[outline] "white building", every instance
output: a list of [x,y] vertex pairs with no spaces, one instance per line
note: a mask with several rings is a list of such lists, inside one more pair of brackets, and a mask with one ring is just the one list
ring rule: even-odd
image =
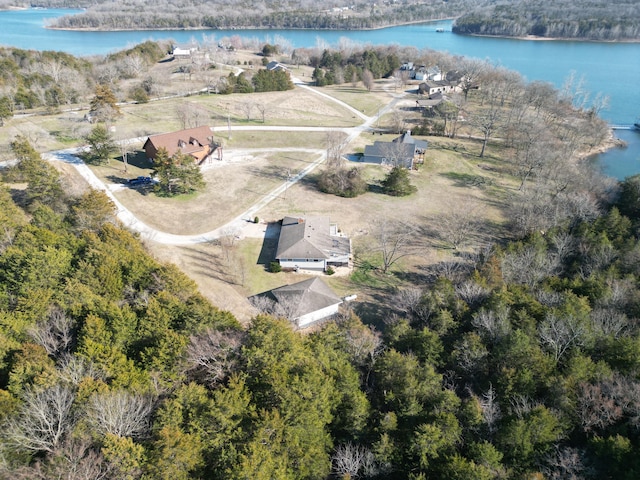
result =
[[325,271],[328,266],[348,266],[351,247],[350,239],[339,234],[335,224],[331,224],[328,217],[286,217],[283,219],[276,253],[276,257],[282,268],[321,271]]

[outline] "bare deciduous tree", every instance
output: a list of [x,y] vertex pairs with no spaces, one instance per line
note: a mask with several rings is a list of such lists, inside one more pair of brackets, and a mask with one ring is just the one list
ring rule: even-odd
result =
[[69,350],[74,340],[74,323],[72,319],[66,315],[64,311],[58,306],[54,306],[50,310],[46,318],[29,329],[28,333],[35,342],[44,347],[48,355],[58,358],[61,355]]
[[[402,111],[398,109],[394,109],[391,113],[389,128],[394,132],[400,134],[404,132],[406,128],[406,122],[405,117]],[[398,145],[403,145],[402,143]]]
[[49,480],[54,479],[77,480],[99,480],[111,478],[112,468],[105,460],[101,453],[92,448],[88,441],[81,439],[67,440],[57,449],[42,459],[38,459],[33,466],[24,467],[8,472],[13,480]]
[[584,341],[584,337],[586,333],[586,329],[581,320],[571,315],[567,315],[561,317],[552,313],[547,315],[544,321],[539,325],[538,332],[541,342],[550,352],[557,363],[571,347],[582,345]]
[[628,330],[630,326],[629,320],[625,314],[610,308],[598,308],[591,311],[590,316],[592,323],[592,327],[595,332],[603,336],[613,336],[614,338],[618,338]]
[[105,374],[97,368],[90,361],[75,355],[64,355],[64,357],[60,360],[58,370],[58,375],[61,380],[71,385],[78,386],[85,378],[100,379],[105,379]]
[[265,122],[267,109],[267,105],[263,103],[258,103],[255,105],[259,112],[261,116],[261,121],[264,125]]
[[559,267],[558,261],[556,257],[545,252],[537,250],[534,246],[529,246],[518,252],[509,253],[504,256],[502,260],[502,270],[504,278],[507,282],[524,284],[533,287],[545,278],[553,275]]
[[602,429],[614,423],[623,416],[623,408],[616,402],[614,398],[603,383],[597,384],[590,384],[586,383],[580,385],[577,400],[577,413],[584,431],[589,432],[595,429]]
[[97,432],[103,435],[109,433],[113,435],[124,437],[139,437],[145,435],[149,428],[151,414],[153,410],[153,398],[123,391],[111,391],[111,392],[96,394],[91,397],[88,407],[88,419]]
[[480,131],[482,135],[482,147],[479,155],[480,159],[484,157],[487,144],[489,140],[495,132],[501,125],[503,116],[502,111],[496,104],[492,104],[488,107],[483,108],[479,111],[474,113],[471,117],[470,124],[472,125]]
[[482,78],[486,73],[489,68],[489,64],[485,61],[471,58],[463,58],[459,65],[459,71],[461,72],[462,76],[460,80],[460,87],[464,94],[465,101],[467,100],[469,92],[473,89],[478,87]]
[[376,474],[377,472],[375,458],[372,452],[364,446],[349,443],[339,445],[332,456],[333,473],[341,478],[345,479],[349,478],[354,479],[363,476],[366,478]]
[[370,71],[365,69],[362,73],[362,81],[365,87],[368,91],[372,90],[375,84],[374,76],[373,75]]
[[510,310],[507,306],[496,311],[482,308],[472,316],[472,325],[478,330],[481,335],[491,342],[498,342],[507,336],[511,331],[511,325],[509,319]]
[[380,254],[381,258],[381,264],[380,269],[384,274],[401,259],[414,253],[414,241],[416,234],[415,226],[408,223],[395,220],[388,220],[380,219],[373,222],[372,234],[375,242],[374,251]]
[[175,111],[177,117],[181,124],[183,129],[196,127],[204,124],[208,118],[208,112],[198,105],[190,102],[183,102],[176,107]]
[[209,386],[214,386],[223,381],[237,368],[239,359],[238,354],[242,344],[242,332],[236,331],[221,332],[212,328],[208,328],[198,334],[191,336],[186,355],[187,369],[187,374],[198,381]]
[[455,289],[458,296],[471,307],[479,305],[489,294],[490,290],[471,280],[467,280],[456,285]]
[[[546,456],[546,464],[542,470],[547,480],[581,480],[587,477],[591,477],[592,472],[586,467],[584,462],[585,452],[576,448],[570,447],[561,448],[557,445],[555,450]],[[585,472],[590,474],[585,476]]]
[[455,250],[468,244],[473,236],[477,231],[476,217],[478,219],[479,207],[472,205],[466,205],[465,208],[451,210],[439,216],[438,227],[441,239]]
[[122,61],[119,67],[122,71],[123,75],[128,78],[135,78],[139,76],[144,70],[146,65],[144,59],[138,54],[133,54],[131,55],[127,55]]
[[254,105],[252,101],[245,101],[240,104],[240,107],[245,116],[247,122],[251,121],[251,116],[253,109]]
[[383,350],[383,344],[381,336],[373,327],[364,325],[358,322],[352,322],[351,312],[347,312],[344,316],[338,317],[337,323],[346,338],[347,351],[355,364],[359,366],[372,365],[377,357]]
[[66,434],[75,426],[75,419],[72,409],[74,394],[70,388],[60,384],[40,391],[32,389],[25,390],[22,404],[17,415],[8,420],[4,434],[7,443],[21,450],[36,452],[40,451],[47,452],[54,452],[62,443]]
[[394,294],[391,301],[392,305],[399,311],[412,316],[418,309],[423,295],[423,291],[417,287],[402,288]]
[[326,164],[327,168],[333,168],[340,167],[342,163],[342,153],[344,146],[344,134],[335,130],[331,130],[326,133],[327,157]]
[[487,426],[488,431],[491,437],[497,430],[498,426],[498,421],[501,419],[502,415],[498,401],[496,391],[490,383],[488,390],[481,395],[480,404],[484,421]]
[[299,307],[300,298],[294,295],[289,298],[282,298],[277,301],[267,296],[262,295],[251,297],[251,303],[258,311],[275,317],[287,319],[292,322],[295,320]]

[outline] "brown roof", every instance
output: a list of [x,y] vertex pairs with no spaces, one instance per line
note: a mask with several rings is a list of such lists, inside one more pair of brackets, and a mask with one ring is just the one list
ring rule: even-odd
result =
[[174,132],[153,135],[149,136],[143,148],[146,148],[147,142],[151,142],[157,151],[161,148],[166,149],[170,157],[176,154],[178,150],[185,154],[196,154],[206,149],[208,153],[212,132],[210,126],[201,126]]

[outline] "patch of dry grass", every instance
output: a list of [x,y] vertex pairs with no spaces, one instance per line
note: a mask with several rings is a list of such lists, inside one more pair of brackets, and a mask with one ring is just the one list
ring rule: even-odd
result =
[[[285,181],[288,173],[294,175],[309,165],[316,157],[301,154],[297,153],[277,153],[248,156],[236,161],[219,164],[213,163],[211,167],[205,169],[203,173],[207,186],[205,190],[196,194],[169,198],[159,197],[141,187],[135,188],[124,188],[115,192],[116,198],[126,206],[135,216],[148,225],[161,231],[177,234],[196,234],[213,230],[233,219]],[[109,166],[94,168],[100,177],[108,182],[120,180],[122,164],[112,162]]]

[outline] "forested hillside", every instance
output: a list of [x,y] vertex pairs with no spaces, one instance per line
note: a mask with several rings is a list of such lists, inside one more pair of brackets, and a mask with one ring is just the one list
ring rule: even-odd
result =
[[457,33],[468,34],[522,37],[530,35],[548,38],[561,38],[605,41],[636,40],[640,39],[640,4],[632,0],[621,0],[578,2],[567,0],[546,1],[542,0],[517,0],[499,2],[466,12],[455,20],[453,31]]
[[305,1],[281,2],[266,0],[255,2],[230,2],[219,0],[201,0],[185,3],[160,2],[147,0],[138,0],[126,2],[90,0],[42,0],[38,5],[53,7],[88,7],[88,12],[55,20],[53,26],[61,28],[118,29],[135,29],[152,28],[156,29],[211,28],[295,28],[350,29],[372,28],[402,23],[448,18],[458,15],[460,11],[481,4],[482,0],[452,0],[445,2],[434,0],[423,1],[411,0],[400,2],[372,2],[338,0],[330,3]]
[[[636,40],[640,38],[640,6],[632,0],[593,1],[545,0],[450,0],[446,2],[436,1],[371,2],[338,0],[329,4],[322,2],[275,2],[271,0],[256,2],[228,2],[220,0],[202,0],[179,4],[168,2],[160,3],[148,0],[122,2],[111,0],[40,0],[38,6],[57,8],[87,8],[84,13],[55,19],[51,26],[58,28],[107,30],[136,29],[176,29],[283,28],[337,29],[362,29],[448,18],[456,18],[453,31],[462,34],[491,35],[519,37],[530,35],[548,38],[566,38],[605,41]],[[0,8],[34,6],[29,2],[11,0],[0,0]]]

